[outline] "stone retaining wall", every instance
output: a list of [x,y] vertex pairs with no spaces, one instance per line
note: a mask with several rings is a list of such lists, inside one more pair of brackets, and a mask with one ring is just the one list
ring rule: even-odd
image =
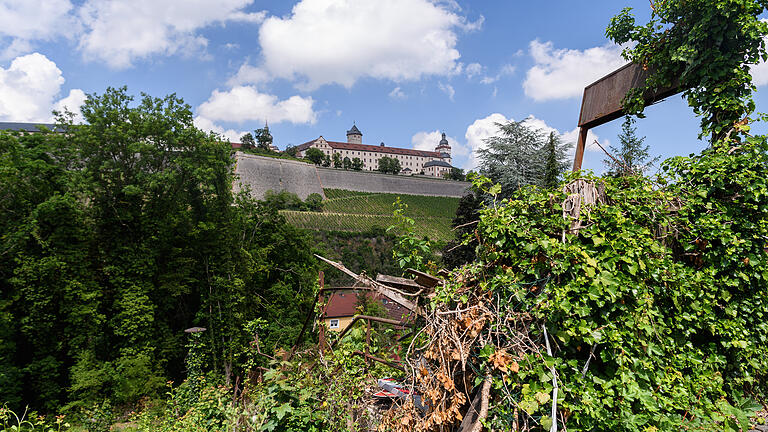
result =
[[390,175],[370,172],[364,172],[348,171],[318,167],[317,171],[323,188],[341,189],[375,193],[397,193],[415,195],[462,197],[470,185],[469,183],[439,179],[420,177]]
[[250,188],[252,196],[258,199],[262,199],[268,189],[277,192],[285,190],[296,194],[302,199],[313,193],[317,193],[324,197],[324,193],[320,184],[315,166],[310,164],[296,161],[259,156],[238,152],[237,151],[235,173],[240,178],[234,182],[236,192],[246,185]]
[[436,196],[461,197],[469,187],[470,183],[420,177],[399,176],[368,172],[347,171],[320,167],[296,161],[259,156],[237,152],[235,172],[239,178],[235,183],[236,192],[246,185],[250,188],[252,195],[258,199],[262,198],[267,190],[280,191],[285,190],[296,194],[303,199],[314,192],[324,196],[323,188],[341,189],[374,193],[393,193]]

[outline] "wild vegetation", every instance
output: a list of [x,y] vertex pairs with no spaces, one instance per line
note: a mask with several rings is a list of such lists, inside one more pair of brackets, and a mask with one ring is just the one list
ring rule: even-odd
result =
[[229,145],[192,127],[192,110],[174,95],[162,99],[145,96],[135,102],[124,87],[89,97],[82,109],[87,125],[74,125],[60,118],[66,133],[18,134],[0,133],[0,329],[0,400],[19,414],[26,406],[47,413],[61,412],[88,417],[93,409],[118,413],[144,399],[161,396],[168,380],[183,381],[188,337],[182,330],[196,325],[208,329],[201,336],[201,366],[217,378],[211,382],[229,385],[247,372],[253,320],[261,318],[260,343],[267,351],[292,344],[314,297],[315,266],[310,237],[285,222],[275,209],[259,204],[245,195],[232,195],[233,161]]
[[[320,348],[301,326],[318,295],[312,245],[325,246],[285,222],[275,206],[232,193],[232,154],[226,144],[193,128],[190,109],[174,96],[158,99],[145,96],[135,104],[123,88],[90,96],[83,110],[87,126],[67,125],[65,134],[0,134],[0,394],[0,426],[28,430],[67,430],[72,423],[87,430],[108,430],[118,417],[127,429],[145,431],[228,430],[305,431],[448,431],[463,424],[473,430],[745,431],[768,394],[768,137],[750,135],[751,79],[745,72],[764,52],[768,26],[758,18],[767,5],[756,0],[655,1],[651,24],[637,27],[626,11],[614,20],[607,33],[619,42],[636,41],[627,56],[656,68],[650,85],[660,85],[681,74],[689,101],[703,117],[702,134],[713,138],[703,153],[664,161],[660,175],[648,179],[635,171],[602,177],[576,172],[551,188],[539,177],[513,177],[537,171],[509,164],[514,173],[493,179],[475,176],[476,195],[464,199],[453,223],[463,232],[461,261],[420,304],[424,312],[413,335],[398,342],[388,328],[375,328],[369,345],[360,327]],[[380,253],[391,246],[395,268],[414,267],[434,272],[433,245],[418,233],[432,210],[404,207],[405,196],[390,217],[390,234],[367,228],[369,235],[383,234],[368,256],[350,265],[368,271],[385,266]],[[394,403],[386,413],[376,408],[369,391],[380,376],[396,377],[422,398],[423,410],[410,397]],[[382,212],[380,203],[365,194],[328,190],[330,204]],[[367,346],[374,355],[401,357],[397,368],[364,361],[359,352]],[[348,236],[351,249],[368,241],[352,233],[316,233],[328,241]],[[65,411],[68,417],[21,415],[24,404],[47,414]],[[711,28],[722,29],[723,40],[712,36]],[[486,172],[502,172],[503,163]]]

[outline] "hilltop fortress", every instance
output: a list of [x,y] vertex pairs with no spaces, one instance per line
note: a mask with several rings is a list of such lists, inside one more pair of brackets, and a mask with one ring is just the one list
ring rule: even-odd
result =
[[385,146],[383,142],[379,145],[370,145],[362,144],[362,133],[354,124],[351,129],[346,132],[347,142],[328,141],[321,136],[314,140],[302,144],[297,147],[297,157],[305,157],[307,149],[314,148],[318,149],[331,158],[337,153],[342,159],[346,157],[350,159],[358,158],[363,162],[363,171],[374,171],[378,169],[378,161],[385,156],[399,160],[402,169],[400,174],[404,175],[417,174],[436,177],[440,177],[451,171],[451,149],[444,132],[434,151],[429,151]]

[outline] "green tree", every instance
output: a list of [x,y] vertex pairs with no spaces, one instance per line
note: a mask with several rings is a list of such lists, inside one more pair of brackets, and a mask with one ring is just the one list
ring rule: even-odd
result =
[[455,167],[452,167],[451,169],[445,176],[447,179],[459,181],[464,181],[466,178],[465,174],[463,169]]
[[390,172],[390,168],[391,162],[392,159],[386,156],[384,156],[378,159],[378,163],[377,170],[380,172],[385,174]]
[[288,145],[285,150],[284,153],[292,157],[296,157],[297,152],[298,150],[297,146],[293,145]]
[[327,154],[325,154],[323,158],[322,165],[323,167],[327,167],[326,168],[331,166],[331,159],[329,155]]
[[494,182],[500,184],[502,188],[502,196],[508,196],[514,191],[525,185],[534,185],[541,184],[544,176],[543,168],[545,164],[542,151],[544,140],[543,133],[539,130],[528,126],[525,120],[517,122],[497,123],[498,135],[485,139],[486,147],[479,150],[480,172]]
[[253,135],[249,132],[240,137],[241,144],[243,149],[253,149],[255,146],[255,141]]
[[609,158],[604,159],[603,162],[608,169],[607,175],[618,176],[643,175],[649,166],[657,162],[660,157],[650,158],[649,145],[644,144],[645,137],[639,138],[636,135],[636,127],[633,126],[635,121],[632,117],[626,116],[622,126],[622,132],[619,136],[620,147],[610,146],[611,154],[617,159]]
[[270,323],[263,329],[263,349],[275,349],[296,336],[314,297],[314,263],[307,235],[289,226],[274,208],[259,204],[244,194],[232,194],[234,176],[231,149],[219,136],[206,134],[194,127],[191,108],[173,95],[158,99],[145,95],[136,102],[126,89],[108,89],[103,95],[89,95],[82,109],[86,125],[60,124],[65,132],[19,135],[0,133],[0,259],[0,397],[5,401],[51,411],[65,404],[74,411],[106,400],[126,407],[144,396],[155,397],[167,380],[180,380],[184,373],[184,327],[204,325],[204,365],[211,375],[226,383],[236,375],[243,376],[251,335],[244,330],[247,322],[260,317]]
[[333,156],[332,160],[333,162],[333,167],[338,169],[343,167],[342,160],[342,159],[339,153],[334,153]]
[[357,157],[356,157],[352,159],[351,164],[351,168],[356,171],[360,171],[362,170],[364,165],[361,159]]
[[269,130],[268,124],[264,126],[266,127],[262,128],[256,129],[254,135],[259,149],[268,152],[272,152],[271,146],[273,143],[273,138]]
[[605,34],[614,42],[631,46],[623,51],[625,58],[643,66],[651,74],[645,86],[627,95],[624,104],[627,114],[642,114],[645,103],[642,96],[647,90],[664,88],[678,82],[695,113],[701,117],[702,135],[711,134],[714,138],[723,136],[745,117],[752,113],[755,107],[751,94],[755,89],[749,67],[768,59],[764,40],[768,33],[768,23],[760,19],[767,5],[763,0],[708,0],[688,1],[653,1],[650,21],[645,24],[637,24],[628,7],[611,20]]
[[550,132],[548,138],[541,151],[545,162],[541,185],[546,188],[553,188],[557,186],[563,174],[568,168],[568,162],[567,151],[571,144],[563,144],[560,136],[554,132]]
[[343,161],[342,162],[343,169],[347,170],[351,168],[352,164],[352,163],[349,157],[344,157]]
[[316,148],[312,147],[307,149],[305,153],[305,159],[306,159],[317,165],[321,165],[326,155],[320,150]]

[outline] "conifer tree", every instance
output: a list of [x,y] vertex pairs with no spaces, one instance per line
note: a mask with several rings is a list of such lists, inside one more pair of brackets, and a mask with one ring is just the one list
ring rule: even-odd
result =
[[610,146],[610,150],[615,159],[609,157],[603,161],[608,169],[608,175],[622,177],[620,176],[641,175],[653,164],[658,161],[659,157],[651,158],[649,151],[649,146],[644,144],[645,137],[638,138],[636,134],[635,119],[627,115],[622,125],[622,132],[619,136],[620,148]]
[[554,132],[551,132],[546,143],[542,148],[543,158],[545,161],[543,178],[541,185],[546,188],[553,188],[557,185],[562,174],[567,170],[568,162],[566,152],[569,145],[563,144],[560,136]]

